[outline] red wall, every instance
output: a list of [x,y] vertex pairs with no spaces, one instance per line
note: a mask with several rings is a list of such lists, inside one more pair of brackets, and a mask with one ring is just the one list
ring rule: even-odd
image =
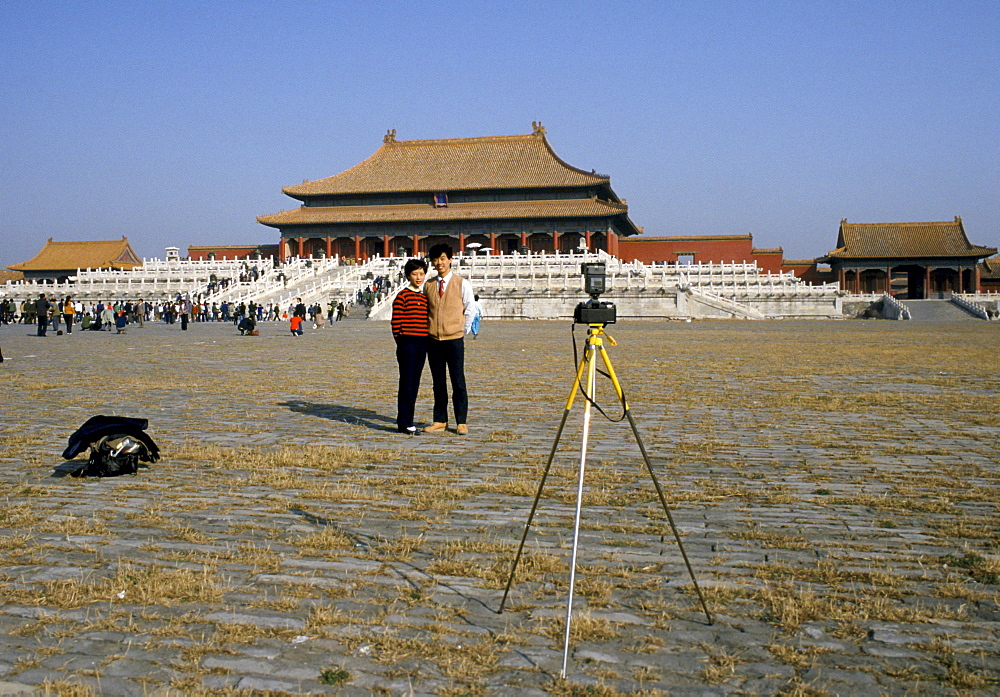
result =
[[811,260],[797,261],[785,261],[782,248],[758,249],[753,248],[752,235],[720,235],[716,236],[636,237],[620,238],[617,256],[624,261],[638,260],[644,263],[677,262],[679,255],[693,255],[694,263],[755,263],[763,272],[774,273],[792,272],[809,284],[819,284],[833,280],[817,270],[815,262]]
[[693,262],[737,263],[753,261],[752,237],[748,235],[742,236],[662,237],[619,237],[617,257],[625,261],[638,260],[644,263],[665,262],[676,262],[679,255],[693,255]]

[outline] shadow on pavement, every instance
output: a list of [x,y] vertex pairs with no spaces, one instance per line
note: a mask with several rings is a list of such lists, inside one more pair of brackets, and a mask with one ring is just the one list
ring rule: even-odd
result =
[[297,400],[292,400],[279,403],[279,406],[284,406],[295,412],[350,424],[355,424],[376,430],[396,432],[395,420],[371,410],[333,404],[319,404]]

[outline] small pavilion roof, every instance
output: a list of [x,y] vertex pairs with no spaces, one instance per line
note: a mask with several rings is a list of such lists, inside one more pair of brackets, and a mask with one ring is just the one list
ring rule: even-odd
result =
[[981,278],[1000,279],[1000,256],[986,258],[980,265]]
[[996,253],[998,249],[970,244],[961,219],[957,215],[954,221],[935,222],[881,223],[848,223],[846,219],[841,222],[836,249],[828,253],[824,259],[875,258],[895,259],[903,258],[954,257],[985,257]]
[[130,269],[142,265],[142,261],[131,247],[124,235],[120,240],[100,241],[55,241],[50,237],[40,252],[30,260],[10,265],[6,268],[17,271],[52,271],[71,270],[81,268],[103,268]]
[[329,195],[416,192],[447,192],[451,191],[549,187],[573,187],[608,184],[609,177],[570,166],[555,154],[545,136],[545,130],[540,123],[533,123],[533,133],[524,135],[397,141],[394,129],[388,132],[381,147],[364,161],[334,176],[283,188],[283,193],[296,198]]
[[257,220],[262,224],[274,227],[291,225],[336,224],[376,222],[392,223],[397,222],[434,222],[464,220],[488,220],[545,217],[567,218],[576,217],[607,217],[627,215],[627,205],[592,198],[574,199],[462,203],[439,207],[431,205],[386,205],[314,207],[303,206],[293,210],[271,215],[258,216]]

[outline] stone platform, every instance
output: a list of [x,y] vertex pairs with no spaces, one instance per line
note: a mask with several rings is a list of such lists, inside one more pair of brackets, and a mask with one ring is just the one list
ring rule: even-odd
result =
[[[1000,693],[1000,497],[998,323],[819,322],[623,322],[608,329],[619,345],[608,348],[715,622],[707,622],[627,424],[595,416],[591,430],[568,676],[559,679],[583,404],[571,415],[504,613],[497,613],[511,563],[576,370],[568,322],[492,322],[467,347],[471,434],[406,437],[394,433],[395,361],[386,323],[347,322],[292,338],[283,324],[260,324],[261,337],[241,337],[230,324],[131,327],[126,335],[86,332],[39,338],[25,325],[0,327],[2,406],[0,410],[0,694],[545,694],[796,695]],[[60,456],[70,432],[98,413],[145,417],[164,457],[137,475],[99,480],[72,478]],[[612,419],[621,415],[603,378],[596,397]],[[430,419],[430,379],[426,373],[417,418]]]

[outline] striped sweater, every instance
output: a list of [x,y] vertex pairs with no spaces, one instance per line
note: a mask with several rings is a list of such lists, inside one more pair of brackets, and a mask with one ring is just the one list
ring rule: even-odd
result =
[[427,336],[429,323],[428,308],[428,300],[424,294],[413,290],[411,287],[406,287],[398,293],[393,302],[392,308],[391,329],[394,337],[403,336]]

